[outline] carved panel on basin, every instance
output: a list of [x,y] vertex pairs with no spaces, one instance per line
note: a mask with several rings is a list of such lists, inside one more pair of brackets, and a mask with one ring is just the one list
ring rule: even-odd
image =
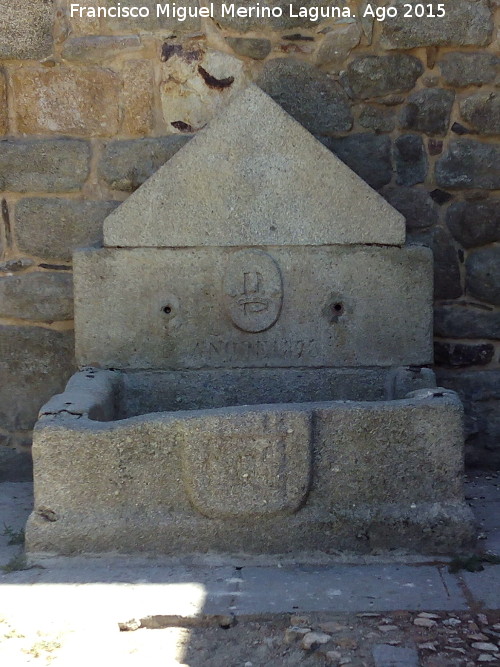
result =
[[201,514],[213,518],[229,518],[242,519],[294,513],[304,504],[309,489],[311,473],[311,417],[306,411],[260,410],[243,408],[215,416],[205,417],[202,430],[192,421],[181,436],[184,482],[186,491],[191,503]]

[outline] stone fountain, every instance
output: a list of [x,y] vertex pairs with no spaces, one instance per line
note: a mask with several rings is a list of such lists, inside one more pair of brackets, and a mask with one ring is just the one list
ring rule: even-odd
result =
[[74,256],[76,352],[79,369],[62,393],[43,406],[34,434],[35,506],[27,527],[28,552],[63,554],[109,552],[160,554],[225,553],[371,552],[392,549],[443,554],[469,545],[474,535],[472,518],[462,491],[463,454],[462,407],[455,393],[435,387],[432,363],[432,254],[426,247],[406,245],[404,218],[258,88],[251,86],[104,221],[104,246],[77,250]]

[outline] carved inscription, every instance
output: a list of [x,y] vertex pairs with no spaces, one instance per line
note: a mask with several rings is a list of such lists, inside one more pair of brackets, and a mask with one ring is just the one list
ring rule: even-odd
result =
[[223,339],[215,338],[195,343],[195,352],[205,359],[207,358],[218,359],[222,358],[227,359],[239,358],[246,359],[263,359],[282,358],[299,359],[320,353],[321,347],[315,339],[293,340],[282,339],[267,341],[256,339],[241,341],[228,341]]
[[280,314],[283,300],[283,289],[281,272],[275,260],[267,253],[257,250],[244,250],[235,253],[230,257],[223,283],[224,298],[227,311],[234,325],[245,332],[255,333],[267,330],[275,324]]

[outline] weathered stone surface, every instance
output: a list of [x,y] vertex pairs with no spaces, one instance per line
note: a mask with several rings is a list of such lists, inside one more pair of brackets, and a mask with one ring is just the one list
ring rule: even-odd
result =
[[493,27],[492,15],[487,0],[461,0],[445,4],[446,16],[441,18],[433,17],[411,18],[405,17],[406,11],[405,5],[422,4],[414,0],[392,0],[391,4],[398,8],[398,15],[394,18],[387,18],[382,24],[383,32],[381,42],[382,47],[388,49],[409,49],[425,46],[468,46],[472,45],[483,46],[491,42]]
[[378,189],[389,183],[392,178],[391,139],[386,136],[380,136],[370,133],[349,134],[346,138],[322,138],[322,143],[333,152],[351,169],[374,189]]
[[125,134],[134,135],[142,135],[147,134],[153,129],[154,121],[154,75],[151,62],[146,60],[132,60],[124,64],[123,71],[123,105],[122,130]]
[[33,272],[25,274],[0,278],[0,317],[6,317],[47,322],[69,320],[73,319],[73,307],[72,276],[68,273]]
[[[161,553],[226,552],[282,553],[286,543],[286,551],[349,548],[359,551],[399,547],[420,552],[444,552],[469,544],[472,537],[472,514],[462,499],[462,409],[454,393],[429,391],[419,392],[407,400],[376,403],[331,403],[282,406],[248,406],[190,413],[165,413],[100,424],[64,411],[43,418],[37,430],[33,451],[36,462],[37,490],[34,509],[27,531],[28,552],[52,550],[60,553],[109,551]],[[230,434],[238,432],[238,444],[228,454],[232,465],[221,464],[217,449],[203,465],[205,453],[221,427]],[[291,481],[291,495],[303,494],[305,506],[290,517],[291,502],[283,491],[285,480]],[[277,436],[268,444],[268,433],[260,426],[268,423]],[[274,452],[290,447],[292,462]],[[42,508],[51,508],[53,521],[44,520]],[[279,473],[272,480],[268,477],[279,459]],[[270,500],[276,512],[263,517]],[[60,401],[73,400],[69,389]],[[229,519],[219,517],[232,512],[238,514]],[[95,520],[105,512],[106,522]],[[314,419],[315,430],[305,426]],[[314,475],[314,486],[306,484]],[[203,487],[213,485],[211,494]],[[252,455],[238,457],[239,451]],[[311,473],[305,472],[309,460]]]
[[404,92],[412,89],[424,70],[422,63],[418,58],[407,54],[396,54],[383,56],[370,55],[357,57],[348,65],[345,80],[354,97],[364,99],[383,96],[392,93]]
[[381,132],[391,132],[395,127],[395,116],[393,112],[387,109],[367,105],[363,107],[358,120],[360,124],[365,128]]
[[[75,13],[71,18],[70,12],[66,11],[64,18],[63,29],[66,33],[66,35],[70,33],[73,35],[95,35],[106,31],[101,27],[101,20],[99,17],[79,16],[79,13]],[[102,0],[86,0],[85,6],[96,10],[96,14],[99,6],[103,6]]]
[[407,103],[402,112],[401,117],[401,128],[423,132],[430,135],[444,136],[447,132],[449,126],[451,113],[455,95],[453,91],[441,89],[432,88],[430,89],[424,89],[411,94],[408,98]]
[[489,199],[484,201],[456,202],[448,208],[446,219],[447,225],[455,239],[465,248],[477,247],[500,241],[500,199]]
[[288,113],[312,133],[319,135],[330,135],[344,132],[351,129],[353,122],[352,116],[347,96],[341,86],[328,75],[309,64],[292,58],[279,58],[267,62],[261,72],[257,80],[258,86],[269,95]]
[[376,644],[373,649],[373,655],[375,667],[419,667],[419,660],[417,651],[412,648],[399,647],[386,644]]
[[0,375],[2,379],[0,386],[0,425],[5,430],[27,430],[32,428],[40,406],[55,393],[61,390],[66,380],[74,369],[73,354],[73,339],[72,332],[58,332],[37,327],[11,326],[0,325]]
[[54,7],[54,0],[33,0],[28,3],[24,0],[0,0],[0,14],[2,18],[0,25],[0,59],[40,59],[50,55],[53,43],[52,36],[52,26]]
[[[187,14],[185,20],[179,20],[178,17],[169,17],[165,15],[157,16],[156,4],[164,5],[168,3],[157,3],[157,0],[141,0],[139,6],[148,8],[151,16],[138,18],[131,17],[109,18],[103,20],[102,25],[103,32],[107,32],[110,30],[128,33],[160,31],[179,35],[187,33],[199,31],[201,28],[201,21],[199,17],[192,17],[188,15],[190,9],[198,8],[198,2],[195,0],[185,0],[182,5],[177,4],[177,7],[181,6],[187,10]],[[102,0],[98,3],[102,6],[105,5],[109,7],[124,3],[117,0]]]
[[87,201],[53,198],[27,198],[19,201],[16,206],[15,213],[15,236],[17,245],[20,250],[29,254],[47,259],[70,261],[74,248],[81,246],[88,246],[102,240],[102,224],[104,219],[120,203],[112,201]]
[[436,164],[436,180],[438,185],[445,188],[473,188],[500,189],[500,147],[481,143],[476,141],[463,139],[451,142],[448,151]]
[[263,38],[246,38],[226,37],[226,41],[229,45],[238,55],[251,58],[257,60],[264,60],[270,52],[272,47],[271,41]]
[[[182,450],[182,469],[186,492],[193,507],[204,516],[214,519],[229,519],[248,520],[256,517],[265,518],[278,514],[282,516],[294,514],[306,500],[311,481],[311,449],[303,443],[309,443],[311,428],[311,413],[285,411],[272,413],[244,413],[235,419],[234,413],[216,415],[203,427],[203,436],[196,430],[184,434],[178,439]],[[240,437],[245,431],[245,438]]]
[[451,52],[445,54],[439,62],[442,75],[447,84],[456,87],[465,87],[471,85],[482,85],[494,81],[500,68],[500,58],[494,54],[488,53]]
[[116,141],[108,143],[104,149],[98,169],[100,178],[112,189],[131,192],[141,185],[151,176],[181,148],[190,140],[191,136],[171,135],[173,136],[126,141]]
[[497,305],[500,305],[500,244],[495,246],[483,248],[474,251],[469,254],[466,261],[466,288],[468,293],[477,298],[483,301]]
[[373,401],[401,399],[414,390],[436,386],[434,374],[430,369],[400,368],[344,368],[247,368],[186,371],[137,371],[123,374],[123,384],[117,418],[121,419],[155,412],[208,409],[240,405],[313,402],[334,400]]
[[116,416],[117,394],[120,389],[121,372],[117,371],[109,372],[94,368],[86,368],[74,374],[67,383],[64,393],[53,396],[40,410],[39,417],[56,415],[63,412],[78,417],[82,417],[101,422],[114,420]]
[[434,345],[434,360],[436,366],[445,366],[458,368],[478,365],[482,366],[487,365],[491,362],[494,356],[495,349],[492,344],[483,344],[469,345],[458,343],[452,343],[437,341]]
[[[235,100],[227,110],[218,117],[165,165],[136,193],[108,218],[104,226],[105,245],[133,247],[148,246],[186,246],[283,245],[341,243],[380,243],[399,245],[404,241],[404,226],[402,217],[257,87],[252,86]],[[364,151],[370,151],[370,141],[358,142]],[[387,138],[368,136],[375,140],[391,141]]]
[[[431,257],[427,248],[359,248],[281,246],[268,253],[256,251],[272,260],[281,273],[283,304],[276,323],[258,334],[252,332],[260,311],[247,310],[248,323],[236,321],[228,307],[229,297],[243,310],[246,304],[275,302],[281,295],[269,290],[265,279],[255,286],[244,262],[240,276],[233,273],[234,263],[242,251],[223,248],[162,248],[81,250],[74,255],[75,289],[75,313],[79,364],[99,364],[114,368],[251,368],[268,367],[425,365],[431,357],[432,312]],[[100,276],[98,300],[87,298],[95,289],[96,275]],[[331,274],[334,266],[336,271],[333,289]],[[205,286],[200,300],[200,285]]]
[[349,23],[345,24],[336,24],[333,30],[327,33],[324,37],[315,55],[315,61],[318,66],[329,65],[329,71],[338,72],[344,64],[351,51],[359,44],[361,37],[361,27],[356,23]]
[[62,192],[78,190],[86,180],[89,172],[90,150],[88,142],[80,140],[68,139],[40,140],[27,139],[29,140],[8,140],[0,143],[0,186],[2,190],[11,190],[19,192],[36,191]]
[[388,187],[381,193],[388,202],[406,218],[407,231],[412,231],[429,228],[438,223],[439,216],[439,210],[437,205],[432,199],[427,191],[413,188],[403,187]]
[[104,60],[112,58],[125,52],[137,50],[141,47],[141,40],[137,35],[123,36],[88,36],[74,37],[67,40],[64,44],[62,55],[64,59],[90,62],[94,62],[102,65]]
[[399,136],[394,143],[394,153],[396,172],[396,182],[398,185],[409,186],[424,182],[427,174],[428,162],[422,137],[412,134]]
[[121,419],[156,412],[221,408],[226,406],[327,401],[333,400],[372,401],[403,398],[411,391],[425,387],[435,386],[435,379],[429,377],[430,369],[419,372],[415,370],[379,368],[362,369],[358,368],[237,368],[229,369],[173,371],[136,371],[124,374],[120,403],[117,417]]
[[465,422],[466,436],[466,463],[471,466],[477,466],[483,468],[498,469],[500,462],[500,371],[496,370],[484,371],[455,371],[436,368],[439,384],[457,392],[464,404],[466,418]]
[[432,249],[434,257],[434,293],[435,299],[450,299],[457,298],[462,295],[462,291],[458,254],[449,231],[442,227],[438,226],[430,230],[412,234],[412,240],[417,243],[426,245]]
[[467,303],[446,304],[436,307],[434,314],[434,327],[435,335],[445,338],[464,338],[469,339],[482,338],[500,340],[500,312],[486,309],[482,305]]
[[240,60],[223,52],[212,50],[205,51],[198,47],[185,49],[181,47],[168,53],[164,47],[163,54],[164,65],[162,71],[161,95],[163,115],[172,132],[192,132],[202,128],[241,91],[248,85],[249,79],[244,63]]
[[60,68],[24,68],[12,71],[13,103],[18,131],[28,134],[67,133],[86,136],[94,134],[100,136],[113,135],[118,131],[119,99],[121,84],[119,76],[110,70],[94,67],[81,68],[77,69],[62,67]]
[[8,133],[8,127],[9,121],[8,117],[7,96],[7,84],[4,71],[0,68],[0,135],[4,135]]
[[481,134],[487,135],[496,134],[500,134],[500,95],[492,92],[487,92],[483,93],[478,93],[465,99],[460,102],[460,111],[462,118]]

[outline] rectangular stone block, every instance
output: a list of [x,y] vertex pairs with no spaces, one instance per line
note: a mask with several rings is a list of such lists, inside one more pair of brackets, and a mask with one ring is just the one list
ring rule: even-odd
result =
[[66,380],[74,369],[73,354],[73,332],[58,332],[39,327],[19,326],[0,326],[0,376],[2,380],[0,384],[0,428],[15,431],[31,429],[35,423],[38,411],[43,403],[52,395],[62,389]]
[[12,73],[13,103],[18,132],[29,134],[71,133],[86,136],[90,135],[103,136],[113,135],[118,132],[119,110],[119,97],[121,90],[121,82],[119,76],[112,71],[94,67],[80,68],[76,69],[61,67],[55,68],[23,68]]
[[[292,247],[279,246],[267,250],[219,248],[178,249],[83,249],[74,255],[77,345],[77,357],[80,364],[119,368],[181,369],[185,368],[338,367],[424,365],[432,361],[432,303],[431,252],[423,247],[386,248]],[[99,280],[99,299],[89,298],[96,290],[96,275]]]
[[46,272],[37,271],[30,273],[0,277],[0,317],[13,318],[47,322],[70,320],[73,319],[72,276],[67,272]]
[[152,130],[154,119],[154,76],[150,61],[144,60],[133,60],[124,64],[123,73],[123,112],[122,127],[123,133],[134,136],[147,134]]
[[0,0],[0,59],[41,59],[51,54],[53,44],[52,31],[52,26],[54,18],[54,0],[9,0]]
[[70,261],[75,248],[98,243],[102,238],[102,221],[120,203],[112,201],[89,201],[55,198],[34,197],[21,199],[15,206],[14,231],[17,246],[22,252],[46,259]]
[[30,140],[10,140],[0,143],[0,189],[21,192],[57,192],[74,191],[80,189],[86,180],[89,172],[90,152],[90,146],[86,141],[70,139]]
[[[80,17],[77,11],[72,17],[69,10],[70,0],[66,0],[67,5],[65,18],[72,35],[96,35],[103,32],[102,23],[101,19],[98,16],[92,18],[84,14],[84,15]],[[86,0],[84,7],[85,6],[90,9],[94,9],[96,15],[99,6],[102,6],[102,0]]]
[[499,608],[500,604],[500,568],[489,567],[480,572],[470,573],[466,571],[462,575],[470,591],[473,591],[473,595],[478,604],[483,608],[489,610],[495,610]]
[[[234,602],[236,615],[288,612],[292,609],[302,612],[389,612],[399,609],[415,610],[440,609],[458,610],[467,608],[466,601],[456,580],[445,571],[431,566],[392,565],[374,564],[370,565],[338,564],[331,567],[301,565],[278,568],[244,567],[241,573],[242,580],[239,594]],[[404,667],[399,663],[386,661],[376,667]]]
[[436,163],[435,171],[436,183],[443,188],[479,188],[495,190],[500,188],[500,146],[467,139],[462,139],[450,142],[448,150]]
[[65,60],[70,60],[91,62],[103,64],[103,61],[108,60],[127,52],[140,49],[141,45],[141,39],[136,35],[128,36],[95,36],[73,37],[65,42],[62,55]]
[[98,169],[99,176],[107,186],[114,190],[129,192],[136,190],[157,170],[190,140],[191,135],[171,135],[166,137],[137,139],[126,141],[112,141],[107,144],[103,151]]

